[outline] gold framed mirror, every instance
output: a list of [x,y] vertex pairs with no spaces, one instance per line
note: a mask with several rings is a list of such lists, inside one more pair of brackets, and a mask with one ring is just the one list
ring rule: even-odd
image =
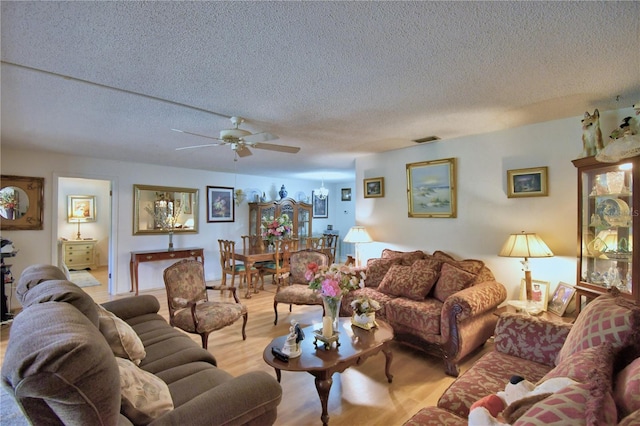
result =
[[175,233],[198,233],[198,213],[199,209],[198,198],[199,193],[198,189],[134,184],[133,188],[134,194],[133,235],[158,234],[166,234],[171,231]]
[[29,177],[6,175],[0,175],[0,230],[43,230],[43,225],[44,178],[38,177]]

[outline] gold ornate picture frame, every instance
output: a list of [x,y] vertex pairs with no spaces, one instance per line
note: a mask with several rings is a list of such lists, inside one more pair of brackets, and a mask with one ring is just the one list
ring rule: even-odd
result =
[[384,197],[384,177],[378,177],[374,178],[363,179],[364,193],[364,198],[379,198]]
[[415,218],[457,218],[456,178],[456,158],[451,158],[406,164],[407,182],[408,216]]
[[43,230],[43,222],[44,178],[38,177],[29,177],[9,175],[0,175],[0,230]]
[[532,197],[541,196],[548,196],[548,167],[534,167],[536,168],[515,169],[507,171],[507,194],[508,198]]

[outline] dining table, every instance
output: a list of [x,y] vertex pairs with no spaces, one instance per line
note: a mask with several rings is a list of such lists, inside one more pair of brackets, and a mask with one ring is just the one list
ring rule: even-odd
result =
[[237,249],[234,253],[235,260],[243,263],[247,272],[247,291],[245,295],[246,298],[251,298],[251,290],[253,285],[253,291],[257,293],[257,285],[253,284],[254,275],[255,275],[256,283],[259,278],[257,270],[253,269],[253,265],[258,262],[262,262],[275,261],[276,255],[276,251],[271,247],[252,247],[254,248]]

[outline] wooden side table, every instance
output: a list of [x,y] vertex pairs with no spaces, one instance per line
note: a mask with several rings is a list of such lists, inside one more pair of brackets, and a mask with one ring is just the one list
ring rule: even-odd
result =
[[89,239],[87,240],[61,240],[63,261],[69,270],[96,269],[96,257],[95,248],[98,240]]
[[204,248],[185,248],[183,249],[176,249],[172,251],[168,251],[167,249],[157,250],[139,251],[131,252],[130,266],[131,284],[131,291],[138,295],[138,267],[140,262],[148,262],[168,260],[194,258],[204,263]]
[[[546,311],[544,311],[537,315],[531,315],[551,322],[558,322],[570,324],[573,324],[576,318],[572,316],[565,316],[561,317],[553,313]],[[530,315],[525,312],[520,312],[514,307],[509,305],[505,305],[496,309],[494,312],[494,315],[499,316],[505,312],[514,313],[521,313],[524,315]]]

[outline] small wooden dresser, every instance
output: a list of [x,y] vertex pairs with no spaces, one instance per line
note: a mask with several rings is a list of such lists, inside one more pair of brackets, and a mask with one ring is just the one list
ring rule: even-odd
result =
[[95,247],[97,243],[97,240],[88,239],[88,240],[61,240],[62,256],[62,260],[69,270],[93,269],[97,267],[96,262],[96,258]]

